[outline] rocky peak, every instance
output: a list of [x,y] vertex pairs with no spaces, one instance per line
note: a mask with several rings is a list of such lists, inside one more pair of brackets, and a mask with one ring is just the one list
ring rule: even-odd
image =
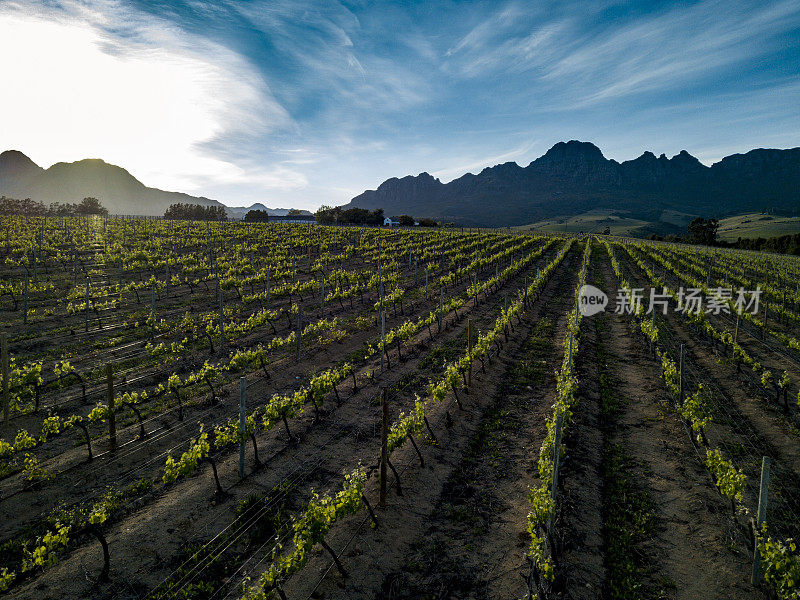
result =
[[680,153],[675,156],[669,161],[672,167],[673,167],[678,171],[682,173],[694,173],[706,170],[706,168],[698,159],[690,154],[685,150],[681,150]]
[[541,157],[533,162],[541,164],[581,164],[603,162],[606,160],[599,148],[590,142],[583,142],[575,140],[565,142],[558,142]]

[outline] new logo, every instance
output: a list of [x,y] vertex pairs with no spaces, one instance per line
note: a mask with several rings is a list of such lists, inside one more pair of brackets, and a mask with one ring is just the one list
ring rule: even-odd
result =
[[591,285],[583,285],[579,291],[579,310],[583,316],[591,316],[604,311],[609,301],[608,296],[601,290]]

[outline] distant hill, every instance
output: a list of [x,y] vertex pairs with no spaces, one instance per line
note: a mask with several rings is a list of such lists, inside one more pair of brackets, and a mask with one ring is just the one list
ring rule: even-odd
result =
[[46,169],[41,168],[19,151],[11,150],[0,153],[0,195],[17,198],[30,198],[48,205],[52,202],[75,203],[88,196],[95,197],[113,214],[160,215],[173,203],[185,203],[220,206],[220,202],[204,197],[197,197],[182,193],[165,191],[145,186],[122,167],[109,164],[99,159],[87,159],[71,163],[57,163]]
[[[204,197],[199,197],[147,187],[123,168],[109,164],[99,159],[87,159],[71,163],[56,163],[46,170],[37,165],[23,153],[15,150],[0,152],[0,195],[21,199],[28,198],[48,205],[53,202],[66,203],[76,203],[89,196],[97,198],[113,214],[161,216],[172,203],[200,204],[206,206],[223,206],[218,201]],[[272,215],[284,216],[291,209],[270,209],[258,203],[250,207],[225,207],[229,218],[239,219],[250,209],[266,210]]]
[[[260,210],[265,211],[272,216],[286,216],[291,209],[285,208],[269,208],[260,203],[256,203],[248,207],[226,207],[226,211],[230,219],[240,219],[244,217],[249,210]],[[307,215],[311,215],[310,211],[300,210],[301,214]]]
[[631,220],[662,224],[666,230],[675,228],[661,218],[666,211],[695,215],[721,217],[766,209],[793,214],[800,210],[800,148],[786,150],[760,149],[726,157],[708,168],[684,150],[672,158],[647,152],[638,158],[620,163],[605,158],[598,147],[588,142],[571,141],[557,143],[546,154],[523,167],[511,162],[485,168],[477,175],[468,173],[446,185],[427,173],[386,180],[375,190],[368,190],[352,199],[344,208],[384,209],[387,214],[409,214],[415,217],[431,217],[464,225],[515,226],[568,217],[604,209],[616,212]]

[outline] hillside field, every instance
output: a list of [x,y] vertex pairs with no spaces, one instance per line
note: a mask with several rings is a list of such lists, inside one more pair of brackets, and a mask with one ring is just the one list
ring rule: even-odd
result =
[[735,241],[739,238],[768,238],[800,233],[800,217],[785,217],[753,213],[744,214],[721,219],[718,235],[721,240],[728,241]]
[[598,209],[573,216],[563,216],[545,220],[515,228],[520,231],[538,231],[554,233],[601,233],[608,227],[612,236],[646,237],[653,233],[680,233],[685,231],[687,225],[695,215],[689,215],[675,211],[667,210],[662,211],[657,221],[649,221],[627,216],[626,211],[619,211],[608,209]]

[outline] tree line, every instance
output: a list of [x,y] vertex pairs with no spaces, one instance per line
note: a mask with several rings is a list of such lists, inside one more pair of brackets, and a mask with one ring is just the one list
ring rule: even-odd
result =
[[0,214],[7,215],[38,216],[72,216],[99,215],[104,216],[108,215],[108,211],[97,198],[89,197],[84,198],[80,203],[52,203],[47,206],[43,203],[29,198],[23,199],[16,199],[3,196],[0,199]]
[[383,209],[377,209],[371,212],[367,209],[355,208],[345,210],[340,207],[334,207],[323,205],[315,212],[316,222],[320,224],[348,224],[371,225],[382,225],[385,217]]
[[800,233],[795,233],[769,238],[740,238],[728,246],[744,249],[795,255],[800,256]]
[[734,242],[729,242],[717,239],[719,224],[718,220],[714,218],[707,219],[699,217],[690,222],[685,236],[665,236],[651,235],[650,239],[671,241],[712,246],[743,249],[796,255],[800,255],[800,234],[790,234],[768,238],[761,237],[755,238],[739,238]]
[[177,203],[169,206],[164,214],[164,218],[170,220],[188,220],[211,221],[227,221],[227,214],[224,207],[219,205],[204,206],[204,205],[184,203]]
[[[315,212],[316,222],[320,224],[344,224],[367,225],[383,225],[385,217],[384,209],[378,209],[371,211],[367,209],[359,208],[344,209],[341,207],[334,207],[323,205]],[[433,219],[423,218],[417,221],[409,215],[400,215],[397,219],[400,226],[412,226],[418,221],[420,226],[429,227],[442,226]]]

